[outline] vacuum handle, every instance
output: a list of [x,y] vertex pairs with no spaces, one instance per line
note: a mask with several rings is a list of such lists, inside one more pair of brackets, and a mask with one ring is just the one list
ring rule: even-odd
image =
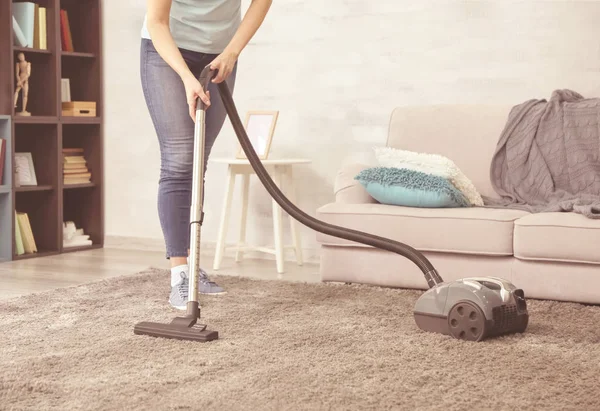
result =
[[[206,92],[208,88],[210,81],[215,78],[218,73],[218,70],[210,68],[210,64],[203,69],[199,77],[199,81],[201,85],[204,92]],[[199,97],[197,100],[197,110],[206,110],[207,106]]]

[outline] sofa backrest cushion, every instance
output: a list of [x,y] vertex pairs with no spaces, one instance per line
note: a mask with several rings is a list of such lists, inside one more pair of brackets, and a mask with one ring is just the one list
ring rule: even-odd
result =
[[392,111],[389,127],[387,146],[405,150],[442,155],[452,160],[473,183],[481,195],[498,198],[490,182],[490,165],[498,140],[503,129],[512,105],[474,105],[441,105],[397,107]]

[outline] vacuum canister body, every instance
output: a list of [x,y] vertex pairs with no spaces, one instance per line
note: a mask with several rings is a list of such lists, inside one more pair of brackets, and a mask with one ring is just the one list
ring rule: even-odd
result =
[[422,330],[450,335],[454,338],[475,341],[479,341],[488,337],[511,333],[523,333],[527,327],[529,316],[523,290],[517,288],[511,283],[506,280],[495,277],[471,277],[449,282],[442,282],[429,289],[418,299],[414,309],[414,317],[417,324]]

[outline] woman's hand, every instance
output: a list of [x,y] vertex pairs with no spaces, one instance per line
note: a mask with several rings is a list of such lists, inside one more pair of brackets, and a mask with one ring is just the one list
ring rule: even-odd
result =
[[220,83],[228,78],[232,71],[237,61],[238,53],[231,51],[226,50],[218,56],[211,62],[210,67],[213,70],[218,70],[217,76],[211,81],[214,83]]
[[189,108],[189,114],[193,121],[195,121],[195,116],[197,103],[197,99],[200,98],[206,105],[208,108],[210,105],[210,92],[208,91],[204,92],[203,88],[197,78],[190,72],[183,80],[184,85],[186,93],[186,97]]

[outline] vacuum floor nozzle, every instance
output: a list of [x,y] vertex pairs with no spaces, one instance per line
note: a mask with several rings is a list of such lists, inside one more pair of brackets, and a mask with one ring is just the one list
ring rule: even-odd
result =
[[203,324],[198,324],[197,320],[200,316],[199,304],[195,301],[189,301],[187,305],[187,312],[185,316],[176,317],[169,323],[145,322],[137,323],[134,327],[134,334],[171,339],[187,340],[199,342],[206,342],[218,339],[218,332],[213,330],[206,330],[207,326]]
[[172,322],[167,324],[152,322],[140,322],[134,326],[134,334],[141,335],[146,335],[156,337],[202,342],[206,342],[218,339],[218,331],[206,330],[206,325],[196,324],[189,326],[177,323],[176,319]]

